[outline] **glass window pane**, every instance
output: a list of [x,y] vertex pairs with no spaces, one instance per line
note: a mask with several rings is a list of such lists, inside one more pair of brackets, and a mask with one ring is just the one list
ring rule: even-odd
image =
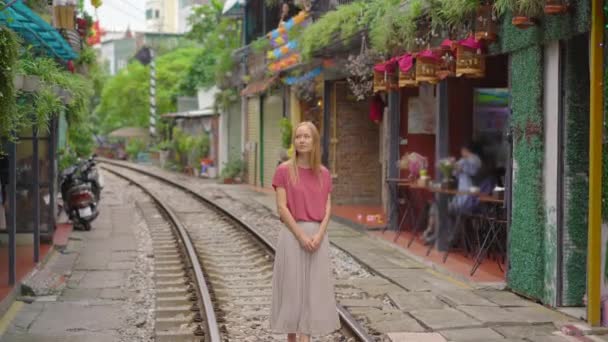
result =
[[[17,190],[17,207],[16,205],[17,213],[16,219],[17,225],[17,232],[32,232],[34,229],[34,193],[31,188],[27,189],[25,187]],[[40,188],[40,228],[42,232],[48,231],[50,226],[52,228],[52,214],[50,204],[49,187]]]
[[39,181],[41,184],[50,182],[50,176],[51,172],[52,162],[49,157],[49,140],[39,140],[38,143],[39,153],[38,158],[39,156],[39,177],[40,177]]
[[16,147],[17,152],[16,157],[17,181],[17,185],[31,184],[33,181],[32,165],[33,161],[33,145],[32,140],[24,139],[20,140]]

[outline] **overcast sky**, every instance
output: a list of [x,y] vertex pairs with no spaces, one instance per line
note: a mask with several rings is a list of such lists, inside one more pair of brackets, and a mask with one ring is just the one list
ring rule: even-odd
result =
[[[125,31],[128,26],[134,31],[144,31],[146,27],[145,22],[145,6],[146,0],[103,0],[102,6],[97,9],[97,14],[101,27],[107,31]],[[91,5],[89,0],[85,0],[85,9],[95,18],[95,10]]]

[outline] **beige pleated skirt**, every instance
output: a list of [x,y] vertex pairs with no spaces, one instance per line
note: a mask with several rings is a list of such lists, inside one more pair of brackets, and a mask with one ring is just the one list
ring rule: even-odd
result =
[[[326,234],[319,248],[314,252],[309,252],[302,248],[298,241],[289,229],[285,227],[279,233],[274,264],[272,286],[272,298],[270,324],[270,329],[277,333],[292,333],[312,335],[317,336],[329,334],[340,328],[340,324],[336,306],[333,277],[331,271],[329,252],[329,240]],[[316,222],[298,222],[299,227],[301,227],[307,235],[312,237],[320,229],[320,224]]]

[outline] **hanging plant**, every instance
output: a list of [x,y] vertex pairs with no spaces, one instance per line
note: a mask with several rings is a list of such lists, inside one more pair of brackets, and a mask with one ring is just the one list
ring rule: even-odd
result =
[[16,98],[14,82],[15,74],[15,65],[17,61],[19,45],[17,37],[14,32],[5,27],[0,27],[0,138],[10,137],[15,125],[16,105]]
[[543,12],[544,4],[544,0],[496,0],[494,7],[498,16],[510,11],[513,13],[512,24],[513,25],[521,29],[525,29],[534,26],[537,22],[536,17],[540,16]]
[[347,79],[347,81],[349,88],[355,97],[360,101],[365,99],[373,94],[374,76],[373,67],[382,57],[374,50],[367,48],[366,37],[362,35],[362,44],[360,53],[355,56],[351,54],[348,58],[348,62],[345,67],[346,71],[350,75]]
[[297,98],[302,101],[307,102],[313,102],[317,99],[316,84],[315,79],[311,79],[300,83],[294,86]]
[[440,0],[439,6],[441,15],[445,21],[446,25],[453,27],[460,25],[464,22],[470,20],[475,14],[480,2],[479,0]]

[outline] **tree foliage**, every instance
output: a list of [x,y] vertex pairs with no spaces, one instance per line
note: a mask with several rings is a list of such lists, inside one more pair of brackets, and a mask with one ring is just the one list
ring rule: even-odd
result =
[[[147,127],[149,120],[149,66],[144,66],[137,62],[133,62],[107,82],[102,92],[100,104],[95,111],[99,121],[101,132],[106,133],[121,127],[135,126],[140,127]],[[179,86],[180,80],[186,77],[189,69],[198,53],[198,48],[181,48],[156,58],[156,73],[157,77],[156,88],[157,114],[172,112],[176,110],[176,97],[180,93]]]
[[208,4],[197,7],[190,19],[192,29],[188,34],[188,38],[193,39],[202,45],[199,52],[189,69],[185,79],[181,83],[180,89],[186,94],[194,94],[199,87],[208,88],[216,84],[221,87],[225,85],[225,80],[230,77],[234,64],[231,53],[241,45],[241,23],[238,19],[222,17],[222,1],[213,0]]

